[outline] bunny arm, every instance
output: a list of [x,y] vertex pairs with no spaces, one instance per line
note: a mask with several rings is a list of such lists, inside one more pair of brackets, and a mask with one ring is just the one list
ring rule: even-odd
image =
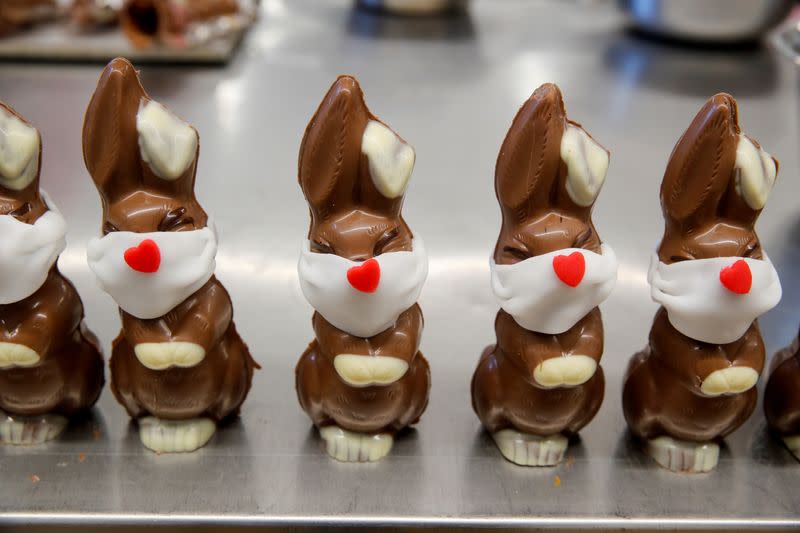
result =
[[128,343],[133,346],[144,343],[163,343],[176,341],[191,342],[199,345],[208,353],[219,343],[232,321],[233,307],[228,293],[214,276],[204,286],[165,315],[155,319],[140,319],[121,310],[123,332]]
[[356,337],[334,327],[316,311],[313,318],[313,326],[321,350],[332,358],[340,354],[345,354],[394,357],[402,360],[410,365],[418,352],[424,320],[419,304],[415,304],[399,316],[394,326],[370,338]]
[[[7,312],[0,312],[0,342],[23,344],[36,351],[41,359],[45,359],[54,349],[68,341],[79,326],[83,316],[83,306],[75,288],[59,272],[54,265],[42,286],[28,298],[15,303],[0,307],[5,308]],[[18,313],[22,316],[19,321],[11,322]],[[61,316],[60,320],[52,319]]]

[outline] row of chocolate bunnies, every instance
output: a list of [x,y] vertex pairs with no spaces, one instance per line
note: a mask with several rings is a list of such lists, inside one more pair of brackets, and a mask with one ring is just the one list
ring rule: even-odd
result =
[[[188,452],[205,445],[221,421],[237,415],[258,366],[235,329],[229,294],[214,276],[217,232],[193,193],[199,142],[196,130],[147,96],[131,63],[117,58],[105,68],[85,117],[83,144],[85,163],[103,200],[103,236],[88,243],[88,262],[103,288],[121,307],[122,331],[113,343],[110,389],[137,423],[143,445],[158,452]],[[396,432],[418,421],[427,404],[430,385],[429,364],[418,350],[424,321],[417,300],[428,270],[423,241],[409,229],[400,212],[415,158],[414,149],[367,109],[357,80],[343,75],[333,84],[310,122],[299,152],[299,182],[311,211],[310,231],[297,268],[303,293],[316,311],[312,320],[315,337],[296,366],[296,386],[300,404],[316,425],[330,455],[341,461],[375,461],[389,453]],[[740,426],[753,412],[766,351],[755,319],[778,303],[782,288],[753,228],[775,181],[778,163],[739,129],[736,101],[725,93],[708,99],[671,154],[660,193],[667,228],[649,269],[652,298],[662,305],[653,323],[648,346],[631,360],[625,380],[622,406],[630,428],[657,462],[672,471],[709,471],[717,465],[719,440]],[[580,126],[567,118],[559,88],[548,83],[537,89],[516,115],[499,154],[495,180],[503,221],[491,265],[491,286],[500,305],[495,324],[497,342],[484,350],[472,380],[473,407],[505,458],[519,465],[552,465],[562,461],[570,439],[592,420],[604,398],[603,327],[598,307],[616,283],[617,263],[613,249],[600,239],[590,215],[606,175],[610,154]],[[7,106],[0,107],[0,263],[3,269],[0,315],[0,441],[12,444],[36,444],[56,437],[73,415],[94,405],[104,383],[104,363],[96,338],[84,327],[82,302],[72,285],[57,270],[56,259],[64,247],[65,221],[39,186],[41,144],[38,131]],[[796,453],[800,447],[800,357],[796,344],[776,358],[764,401],[769,423]]]

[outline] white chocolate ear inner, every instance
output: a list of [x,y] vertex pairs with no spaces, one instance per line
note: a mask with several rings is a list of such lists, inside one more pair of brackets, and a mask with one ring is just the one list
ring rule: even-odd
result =
[[162,105],[153,101],[143,102],[137,115],[137,127],[141,157],[151,168],[158,177],[167,180],[174,180],[180,177],[194,160],[196,154],[198,142],[197,132],[189,125],[174,115]]
[[12,190],[21,190],[28,186],[36,177],[39,164],[40,138],[36,129],[24,122],[4,108],[0,107],[0,184]]
[[570,197],[577,205],[585,207],[591,206],[595,200],[605,180],[609,164],[610,155],[605,149],[591,138],[581,127],[568,123],[561,141],[560,151],[561,157],[567,167],[568,173],[566,183],[566,188]]
[[737,192],[753,210],[759,210],[764,207],[774,185],[777,173],[776,165],[770,154],[758,147],[746,136],[740,134],[736,152],[735,168],[737,172],[735,179],[735,188]]
[[370,121],[365,129],[362,139],[362,151],[368,158],[370,172],[373,182],[380,193],[387,198],[393,199],[403,195],[415,164],[415,153],[413,148],[402,140],[390,129],[378,121]]

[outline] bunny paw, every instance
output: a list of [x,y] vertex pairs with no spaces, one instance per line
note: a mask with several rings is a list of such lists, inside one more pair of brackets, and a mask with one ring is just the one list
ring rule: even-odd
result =
[[216,432],[216,424],[209,418],[198,418],[183,420],[165,420],[152,417],[145,417],[138,420],[140,440],[145,447],[157,453],[192,452],[204,446]]
[[581,385],[590,379],[595,373],[597,369],[597,364],[595,360],[590,357],[582,355],[570,355],[570,356],[547,359],[537,366],[534,372],[534,378],[539,385],[549,388],[566,386],[567,387],[573,387]]
[[67,418],[59,415],[24,416],[10,415],[0,412],[0,443],[14,445],[34,445],[41,444],[56,438],[62,433],[68,422]]
[[504,429],[492,434],[493,439],[504,457],[509,461],[521,466],[553,466],[561,463],[568,445],[568,440],[565,436],[558,434],[545,437],[523,433],[509,429]]
[[387,433],[369,434],[353,432],[334,426],[326,426],[319,429],[321,436],[326,443],[326,452],[335,459],[342,462],[373,462],[379,460],[388,454],[393,445],[393,436]]
[[690,442],[677,440],[666,436],[662,436],[648,441],[647,450],[649,454],[659,465],[673,472],[706,473],[714,469],[718,463],[719,453],[719,446],[712,442]]
[[745,392],[755,386],[758,380],[759,376],[758,372],[752,368],[740,366],[726,368],[712,372],[701,384],[701,391],[708,396],[717,396],[725,394],[737,394]]

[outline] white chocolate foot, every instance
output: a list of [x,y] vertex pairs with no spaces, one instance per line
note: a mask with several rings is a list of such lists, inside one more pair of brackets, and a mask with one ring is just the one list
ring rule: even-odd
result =
[[492,434],[493,439],[504,457],[509,461],[521,466],[552,466],[558,464],[562,461],[568,445],[568,440],[565,436],[558,434],[544,437],[520,432],[510,429],[505,429]]
[[0,443],[14,445],[37,445],[57,438],[63,431],[67,425],[68,419],[59,415],[21,416],[10,415],[0,412]]
[[544,360],[534,371],[534,378],[539,385],[549,388],[564,386],[577,386],[582,384],[589,380],[594,374],[597,368],[597,364],[595,360],[585,355],[572,355],[564,357],[560,357]]
[[171,342],[149,343],[140,343],[135,346],[134,352],[138,360],[146,367],[152,370],[164,370],[174,366],[185,368],[192,367],[198,364],[204,359],[205,351],[200,345],[191,342],[177,341]]
[[379,460],[388,454],[393,445],[393,436],[385,433],[377,434],[369,434],[353,432],[334,426],[327,426],[319,429],[321,437],[325,440],[327,453],[336,460],[344,462],[373,462]]
[[756,385],[759,375],[754,369],[747,367],[730,367],[721,370],[717,370],[708,375],[701,385],[701,391],[708,396],[717,396],[725,394],[736,394],[744,392]]
[[659,465],[673,472],[702,473],[709,472],[715,468],[718,462],[719,454],[719,446],[712,442],[690,442],[677,440],[667,436],[663,436],[647,441],[647,452]]
[[783,437],[783,440],[788,449],[792,452],[797,459],[800,460],[800,435],[795,435],[793,436],[787,436]]
[[145,417],[138,420],[140,440],[144,446],[153,451],[159,453],[193,452],[206,444],[214,434],[216,430],[216,424],[209,418],[198,418],[183,420],[165,420],[152,417]]

